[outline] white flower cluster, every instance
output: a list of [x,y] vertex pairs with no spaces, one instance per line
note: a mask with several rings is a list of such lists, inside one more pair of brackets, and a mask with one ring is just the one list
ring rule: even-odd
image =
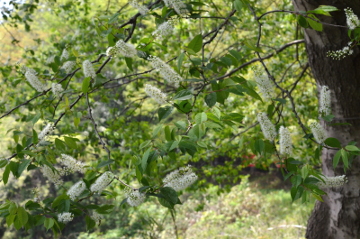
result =
[[176,11],[178,15],[180,15],[188,13],[188,9],[187,11],[186,6],[182,1],[183,0],[164,0],[165,5],[168,7],[172,7]]
[[63,223],[67,223],[73,220],[74,215],[72,213],[68,212],[64,212],[59,214],[58,215],[58,221]]
[[66,170],[72,172],[78,172],[83,173],[85,172],[85,168],[86,164],[82,163],[83,162],[78,161],[72,157],[68,155],[64,154],[61,154],[61,158],[60,160],[62,164],[66,166]]
[[310,128],[317,143],[322,144],[327,137],[325,130],[323,128],[318,122],[315,121],[310,123]]
[[179,168],[179,169],[174,171],[169,174],[163,179],[164,185],[164,187],[170,187],[174,189],[175,191],[179,191],[185,189],[196,181],[198,177],[192,170],[190,165],[188,166]]
[[183,80],[183,78],[174,70],[167,64],[157,57],[153,56],[152,56],[147,59],[150,60],[150,61],[153,67],[158,71],[159,71],[161,76],[170,83],[174,85],[175,87],[179,87],[179,82]]
[[87,77],[91,77],[92,79],[96,78],[96,73],[92,64],[89,60],[85,60],[83,63],[83,68],[84,76]]
[[96,193],[101,194],[101,193],[111,182],[113,180],[114,176],[110,171],[108,171],[104,173],[99,177],[96,180],[91,186],[90,189],[91,191]]
[[57,56],[53,55],[51,56],[49,56],[46,61],[46,64],[50,64],[55,62],[55,57]]
[[289,131],[286,127],[282,126],[281,125],[279,131],[280,141],[279,139],[280,147],[280,154],[285,156],[286,154],[287,156],[291,155],[292,151],[292,143],[291,136]]
[[55,171],[55,173],[49,166],[45,165],[42,168],[43,175],[45,175],[48,179],[51,182],[58,186],[59,186],[64,183],[63,182],[60,175]]
[[323,178],[324,182],[321,181],[317,183],[317,186],[320,188],[322,188],[339,187],[347,183],[347,179],[345,175],[340,176],[330,177],[322,176],[322,180]]
[[263,133],[265,138],[269,140],[274,141],[277,134],[274,124],[271,122],[266,114],[267,113],[259,113],[257,117],[259,123],[261,127],[261,129]]
[[264,75],[259,72],[254,72],[255,76],[255,80],[263,97],[265,100],[269,100],[275,96],[275,89],[274,84],[269,78],[269,77]]
[[69,53],[66,48],[65,48],[62,53],[61,58],[60,56],[60,60],[67,59],[69,58]]
[[152,98],[160,104],[166,104],[167,102],[167,95],[161,91],[161,90],[156,87],[153,86],[149,84],[146,84],[145,86],[145,90],[146,94]]
[[329,86],[322,86],[320,91],[319,108],[319,113],[325,115],[330,115],[331,113],[331,106],[330,89],[327,87]]
[[161,39],[172,34],[174,28],[173,23],[172,21],[166,21],[159,25],[156,30],[152,33],[152,35]]
[[129,43],[124,42],[123,40],[120,40],[116,42],[115,47],[116,51],[121,54],[125,56],[126,57],[133,57],[137,55],[137,51],[133,45]]
[[104,219],[103,215],[100,214],[95,211],[94,210],[91,216],[91,217],[95,222],[97,225],[100,225],[101,221],[102,220]]
[[51,86],[53,94],[57,96],[58,96],[60,95],[62,91],[64,91],[61,84],[54,83],[53,82]]
[[54,129],[54,127],[52,123],[48,123],[44,128],[38,135],[38,140],[39,144],[43,143],[46,139],[46,138]]
[[142,193],[137,189],[126,188],[125,190],[126,190],[127,203],[131,206],[134,207],[139,205],[144,202],[144,201],[146,197],[145,193]]
[[129,3],[131,6],[137,9],[138,9],[139,13],[142,15],[146,15],[149,10],[146,6],[139,4],[137,0],[130,0]]
[[46,85],[41,83],[36,75],[36,72],[32,69],[28,68],[26,72],[25,71],[25,76],[27,80],[33,88],[34,88],[39,92],[47,91],[46,90],[47,86]]
[[357,14],[356,16],[351,8],[345,8],[344,11],[345,11],[347,26],[348,26],[350,30],[354,30],[355,28],[360,26],[360,22],[357,16]]
[[84,180],[81,180],[79,181],[75,184],[67,191],[67,195],[69,196],[71,200],[75,200],[86,188],[86,184],[82,181]]
[[75,67],[76,63],[75,61],[66,61],[61,68],[62,69],[68,74],[71,72],[74,67]]
[[327,56],[330,57],[335,60],[340,60],[348,56],[353,54],[353,50],[351,49],[352,45],[352,42],[349,42],[348,45],[343,48],[344,49],[333,51],[329,51],[327,52]]

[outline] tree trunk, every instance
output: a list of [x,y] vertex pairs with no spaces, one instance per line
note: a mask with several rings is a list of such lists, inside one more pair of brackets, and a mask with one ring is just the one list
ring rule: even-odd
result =
[[[332,113],[335,117],[332,123],[321,122],[326,130],[329,137],[337,138],[344,145],[351,141],[355,141],[360,142],[360,55],[358,45],[354,49],[354,53],[342,60],[337,61],[325,56],[329,50],[341,50],[350,40],[346,33],[348,29],[324,25],[324,29],[321,33],[310,29],[305,29],[305,34],[306,48],[313,74],[317,82],[318,86],[326,85],[330,88],[332,96]],[[360,163],[358,158],[355,158],[350,169],[345,173],[349,181],[343,187],[326,189],[327,195],[323,197],[325,203],[317,202],[308,223],[306,238],[315,239],[324,238],[345,239],[360,238]],[[323,16],[319,18],[324,22],[346,26],[346,18],[343,9],[347,7],[352,8],[355,14],[360,16],[360,0],[292,0],[296,11],[305,11],[312,10],[322,5],[331,5],[337,7],[340,11],[331,13],[332,17]],[[341,165],[334,170],[332,166],[332,160],[336,150],[323,149],[322,156],[322,167],[324,176],[336,176],[343,175],[344,171]],[[349,123],[352,125],[346,126],[342,125],[334,126],[333,123]]]

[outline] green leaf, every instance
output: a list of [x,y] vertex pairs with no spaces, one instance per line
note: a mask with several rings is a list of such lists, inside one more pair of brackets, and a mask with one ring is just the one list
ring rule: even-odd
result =
[[98,168],[98,169],[109,165],[115,162],[114,160],[105,160],[107,161],[103,161],[98,164],[96,168]]
[[18,215],[15,217],[14,224],[15,229],[19,230],[22,226],[22,222],[21,221],[18,217]]
[[321,196],[317,194],[313,193],[311,195],[318,200],[322,202],[324,202]]
[[182,65],[183,60],[185,55],[186,54],[182,53],[178,56],[177,60],[177,64],[178,72],[180,73]]
[[301,183],[302,181],[302,177],[300,175],[296,175],[292,177],[291,180],[293,187],[297,188]]
[[160,197],[158,197],[158,200],[161,205],[170,209],[174,209],[174,204],[170,202],[164,198]]
[[327,138],[324,142],[325,144],[331,147],[337,148],[341,148],[341,144],[339,140],[335,138]]
[[27,168],[31,161],[32,160],[23,160],[21,164],[20,164],[18,168],[18,172],[17,172],[19,176],[21,175],[23,171]]
[[353,151],[357,152],[360,151],[360,149],[354,145],[348,145],[344,147],[346,148],[345,149],[349,151]]
[[210,107],[212,107],[216,104],[217,100],[217,94],[214,92],[211,93],[207,95],[206,94],[205,100],[206,104]]
[[38,142],[38,134],[37,133],[33,128],[32,132],[33,130],[33,135],[32,139],[34,144],[36,145]]
[[182,113],[189,113],[191,111],[192,107],[191,103],[188,101],[183,101],[179,104],[174,104],[175,107]]
[[305,179],[305,177],[306,179],[309,173],[309,169],[307,165],[304,165],[301,169],[301,177]]
[[54,223],[54,219],[52,218],[45,218],[44,225],[47,230],[53,227]]
[[331,16],[329,12],[336,11],[340,10],[335,7],[327,5],[319,5],[321,6],[313,10],[307,11],[307,13],[311,13],[318,14],[322,15]]
[[256,152],[260,154],[263,154],[265,147],[264,141],[260,139],[257,139],[254,143],[254,147]]
[[72,138],[70,137],[64,136],[64,139],[67,146],[73,149],[77,149],[77,145],[76,143],[77,139],[76,138]]
[[333,167],[336,168],[338,164],[341,157],[341,150],[337,151],[338,152],[334,155],[333,162]]
[[309,25],[305,17],[301,15],[298,15],[297,18],[298,23],[301,27],[306,28],[310,27],[309,26]]
[[5,159],[1,160],[0,161],[0,168],[1,168],[5,167],[8,163],[9,162]]
[[239,12],[240,14],[243,7],[243,5],[241,1],[240,0],[236,0],[233,2],[235,10]]
[[55,140],[55,145],[57,149],[61,151],[65,151],[66,147],[65,142],[57,138]]
[[345,169],[348,168],[349,164],[348,158],[348,154],[346,150],[342,149],[339,151],[341,151],[341,155],[344,165]]
[[87,77],[83,79],[82,86],[82,91],[83,93],[87,93],[89,90],[90,83],[91,79],[90,77]]
[[89,231],[94,228],[96,224],[95,222],[91,217],[87,216],[85,217],[86,225],[86,230]]
[[162,195],[163,195],[166,200],[174,204],[176,204],[178,201],[178,197],[177,193],[173,188],[169,187],[162,187],[164,188],[160,188],[160,191]]
[[[308,16],[309,18],[306,18],[307,21],[311,27],[313,29],[317,31],[321,31],[323,30],[323,26],[320,22],[316,22],[318,21],[320,20],[315,16],[316,15],[310,14]],[[311,20],[314,19],[316,19],[314,20]],[[310,19],[310,18],[312,18],[312,19]],[[315,20],[318,20],[316,21],[315,21]]]
[[255,91],[246,85],[244,83],[243,87],[244,87],[246,91],[245,92],[252,97],[258,100],[262,101],[262,97],[261,99],[260,95],[257,94],[256,91]]
[[173,100],[179,100],[181,101],[189,99],[193,97],[193,96],[190,90],[184,89],[186,90],[182,90],[177,93],[174,97]]
[[133,59],[128,57],[125,57],[125,61],[128,68],[132,71],[133,71],[132,62],[133,64]]
[[7,184],[10,172],[10,165],[8,164],[5,168],[3,175],[3,180],[5,186]]
[[145,152],[141,160],[141,167],[143,171],[145,171],[147,167],[148,163],[148,159],[151,151],[151,148],[148,148]]
[[8,227],[10,227],[14,221],[14,220],[16,216],[16,214],[11,214],[7,216],[6,219],[6,223]]
[[170,115],[173,109],[173,106],[166,106],[164,107],[160,107],[158,111],[159,122],[160,121],[163,119],[164,119]]
[[100,207],[97,209],[96,210],[98,213],[103,214],[108,214],[112,212],[114,208],[114,205],[113,205],[107,204],[109,205],[104,205]]
[[201,112],[201,113],[196,114],[195,118],[195,122],[198,124],[200,124],[206,121],[207,121],[207,116],[205,112]]
[[200,35],[195,36],[188,45],[187,48],[192,50],[192,51],[196,53],[200,51],[202,47],[202,34],[198,34]]
[[20,222],[21,226],[24,226],[28,221],[28,214],[24,208],[23,207],[19,207],[17,211],[17,218]]

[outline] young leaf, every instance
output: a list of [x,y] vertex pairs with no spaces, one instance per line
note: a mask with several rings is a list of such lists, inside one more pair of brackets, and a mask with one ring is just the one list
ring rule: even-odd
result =
[[91,78],[89,77],[87,77],[83,79],[82,86],[82,91],[83,93],[87,93],[89,89]]
[[202,47],[202,34],[198,34],[200,35],[195,36],[188,45],[187,48],[192,50],[192,51],[196,53],[200,51]]

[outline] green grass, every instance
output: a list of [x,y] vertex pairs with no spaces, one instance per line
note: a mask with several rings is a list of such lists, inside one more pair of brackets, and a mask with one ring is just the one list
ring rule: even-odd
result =
[[[198,238],[203,239],[210,238],[239,238],[250,239],[254,238],[269,239],[296,239],[304,238],[306,223],[314,204],[314,201],[304,204],[297,202],[292,203],[290,195],[288,191],[280,190],[259,190],[245,178],[240,185],[234,186],[229,193],[224,193],[217,196],[218,188],[214,186],[205,192],[182,196],[183,205],[177,206],[176,221],[176,226],[179,238],[193,239]],[[119,228],[112,230],[107,230],[102,233],[82,234],[79,238],[89,239],[96,238],[168,238],[176,238],[174,224],[167,210],[152,201],[148,201],[135,209],[124,209],[130,211],[128,228]],[[133,231],[132,235],[128,234],[129,230]],[[127,231],[126,236],[123,234]]]

